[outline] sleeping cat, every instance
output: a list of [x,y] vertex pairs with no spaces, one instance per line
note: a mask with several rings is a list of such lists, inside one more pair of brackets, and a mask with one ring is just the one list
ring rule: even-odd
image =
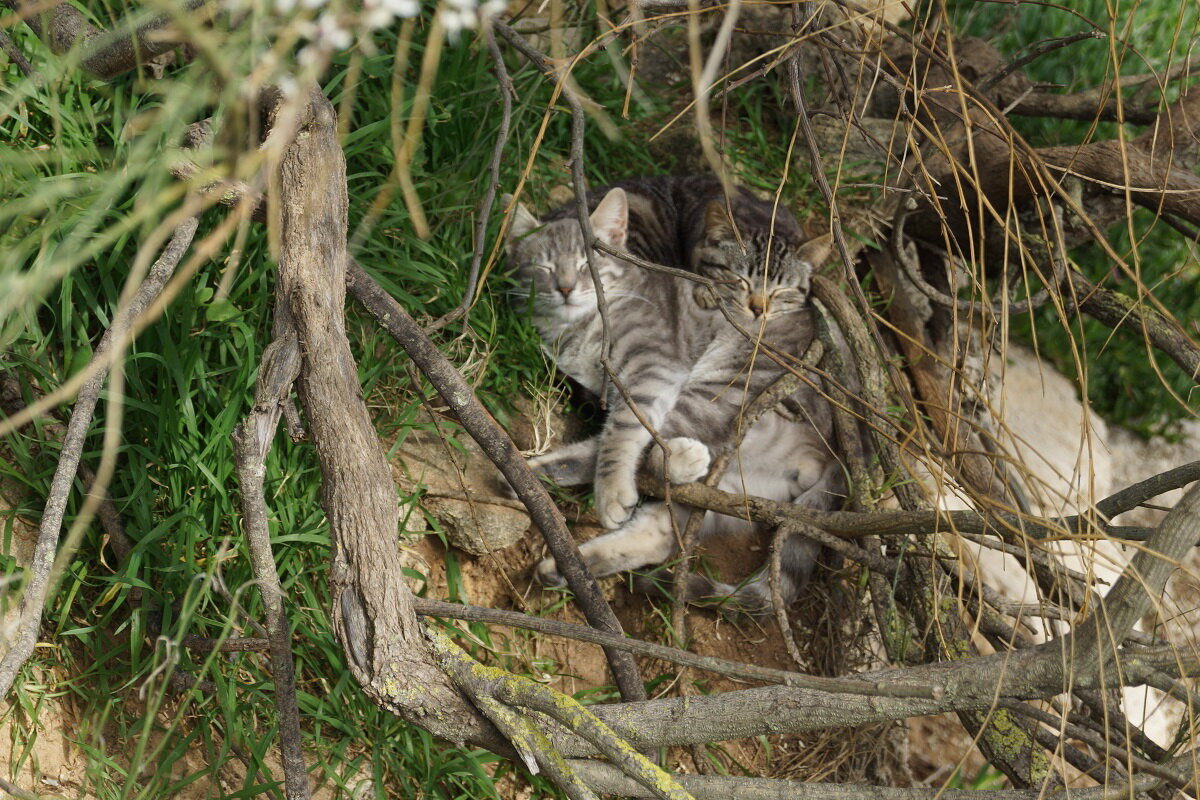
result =
[[[507,238],[508,259],[522,288],[516,295],[522,300],[532,300],[532,321],[543,339],[543,348],[560,370],[594,394],[600,394],[608,384],[599,361],[602,326],[581,232],[573,201],[539,220],[521,204],[517,204]],[[719,181],[713,176],[672,176],[623,180],[588,194],[590,222],[596,236],[609,245],[658,264],[686,267],[688,250],[695,238],[694,220],[701,219],[707,202],[723,196]],[[641,279],[634,274],[622,282],[627,270],[639,274],[641,269],[596,250],[594,255],[607,300],[636,291]],[[738,189],[737,200],[756,200],[748,192]],[[512,206],[512,195],[504,195],[500,201],[503,208]]]
[[[725,313],[781,352],[799,356],[813,337],[811,313],[805,307],[809,273],[828,253],[827,241],[802,243],[796,222],[743,191],[730,204],[736,227],[727,214],[719,183],[711,179],[658,179],[691,182],[683,200],[664,213],[650,204],[654,224],[645,224],[646,197],[637,193],[647,182],[604,190],[590,218],[598,238],[660,263],[684,264],[717,281],[711,289],[633,267],[601,254],[600,273],[608,302],[612,341],[610,359],[639,412],[666,439],[672,454],[667,465],[657,445],[649,453],[650,466],[675,483],[694,480],[706,473],[713,454],[733,442],[742,405],[782,373],[783,368],[760,353],[760,346],[728,323]],[[616,389],[610,391],[610,415],[600,435],[533,460],[534,468],[566,485],[596,479],[597,508],[603,525],[619,529],[584,544],[581,549],[593,572],[603,575],[665,561],[676,547],[668,508],[660,502],[648,503],[626,523],[637,501],[636,472],[651,435]],[[519,206],[508,247],[520,274],[532,274],[536,323],[549,343],[570,342],[569,356],[558,365],[587,386],[599,387],[600,330],[590,278],[579,277],[583,238],[574,219],[560,214],[534,235],[537,219]],[[827,408],[811,388],[791,398],[807,418],[793,421],[777,410],[766,413],[748,432],[740,451],[755,458],[735,459],[721,480],[722,489],[829,507],[842,473],[828,446],[831,425]],[[798,538],[785,549],[786,597],[793,598],[808,576],[816,547]],[[756,578],[740,591],[740,605],[756,611],[768,607],[765,581]],[[701,531],[705,536],[746,527],[747,523],[709,513]],[[581,291],[592,296],[589,311],[569,310],[571,297]],[[545,583],[560,582],[550,558],[537,571]],[[575,281],[559,303],[548,290]],[[712,593],[731,592],[733,587],[714,586]]]

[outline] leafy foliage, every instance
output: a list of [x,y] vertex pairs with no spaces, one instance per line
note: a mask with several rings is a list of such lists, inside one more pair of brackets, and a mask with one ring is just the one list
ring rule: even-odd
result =
[[[1084,39],[1040,56],[1024,68],[1034,83],[1061,87],[1064,94],[1102,85],[1113,77],[1165,72],[1185,59],[1200,32],[1200,10],[1193,4],[1166,2],[1127,4],[1088,0],[1063,7],[956,2],[951,5],[956,30],[991,39],[1002,51],[1017,57],[1043,42],[1096,28],[1108,35],[1102,39]],[[1200,398],[1193,394],[1194,381],[1170,361],[1146,346],[1139,330],[1114,332],[1093,320],[1075,318],[1065,325],[1047,305],[1034,314],[1017,320],[1013,331],[1086,389],[1089,402],[1102,417],[1147,435],[1170,434],[1176,421],[1190,417],[1200,405]],[[1094,280],[1109,279],[1108,286],[1129,296],[1137,296],[1143,286],[1159,297],[1169,297],[1172,314],[1195,335],[1200,314],[1200,251],[1148,212],[1138,210],[1126,225],[1108,232],[1114,248],[1132,265],[1133,275],[1114,269],[1109,257],[1094,243],[1077,248],[1071,255],[1085,275]],[[1012,117],[1014,126],[1034,145],[1073,144],[1116,137],[1116,123]],[[1123,101],[1131,104],[1155,100],[1156,92],[1124,89]],[[1086,367],[1082,376],[1072,352],[1076,346],[1083,352]],[[1164,100],[1174,101],[1178,93],[1173,87]],[[1140,131],[1130,127],[1125,134],[1132,138]]]

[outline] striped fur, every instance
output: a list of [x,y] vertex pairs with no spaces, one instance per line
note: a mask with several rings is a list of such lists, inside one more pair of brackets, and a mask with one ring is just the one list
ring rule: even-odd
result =
[[[688,267],[717,282],[713,289],[601,257],[601,278],[608,302],[611,339],[610,362],[633,407],[614,384],[609,389],[609,415],[599,436],[561,449],[533,461],[536,469],[566,484],[595,480],[596,507],[602,525],[614,530],[583,545],[582,550],[594,573],[602,575],[664,562],[676,548],[669,511],[661,502],[646,503],[637,511],[636,471],[652,438],[647,423],[672,449],[668,465],[658,447],[650,448],[649,463],[674,482],[692,481],[706,474],[712,455],[734,442],[743,406],[784,370],[763,353],[764,342],[781,353],[800,356],[813,338],[813,319],[806,303],[810,270],[828,254],[827,242],[803,242],[795,220],[742,190],[728,205],[718,183],[710,177],[630,180],[596,192],[589,204],[596,235],[616,244],[611,231],[621,231],[628,251],[659,263]],[[518,272],[531,283],[535,323],[562,370],[595,391],[605,383],[598,362],[602,335],[590,278],[581,277],[582,239],[572,208],[554,213],[539,232],[527,235],[538,222],[521,208],[508,249]],[[842,473],[828,446],[831,433],[830,412],[813,389],[802,389],[790,401],[807,419],[794,420],[777,411],[769,412],[747,432],[739,454],[720,481],[723,489],[830,507]],[[803,539],[785,547],[786,595],[793,598],[810,572],[816,548]],[[744,608],[764,611],[765,583],[757,578],[737,592]],[[710,513],[701,528],[704,535],[717,535],[749,524]],[[550,558],[539,565],[539,576],[548,584],[561,581]],[[735,593],[734,587],[712,584],[706,594]],[[560,301],[553,296],[571,281],[573,285]]]

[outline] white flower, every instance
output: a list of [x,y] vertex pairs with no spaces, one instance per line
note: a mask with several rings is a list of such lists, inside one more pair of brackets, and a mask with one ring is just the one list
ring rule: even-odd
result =
[[296,0],[274,0],[274,8],[277,14],[283,15],[291,13],[295,8],[296,4]]
[[462,29],[473,29],[477,22],[477,0],[444,0],[439,12],[439,19],[450,37],[454,38]]
[[488,20],[506,11],[508,4],[507,0],[485,0],[481,7],[479,13],[482,20]]
[[418,0],[381,0],[381,6],[391,12],[394,16],[402,18],[410,18],[416,16],[419,12],[419,5]]
[[292,99],[298,94],[298,84],[292,76],[284,74],[280,76],[277,81],[277,86],[286,99]]
[[439,19],[450,37],[454,38],[462,29],[475,29],[481,22],[485,24],[493,17],[507,10],[507,0],[485,0],[481,3],[477,0],[443,0],[439,12]]
[[363,12],[360,16],[360,23],[368,30],[374,30],[386,27],[390,25],[394,17],[392,13],[387,9],[382,7],[365,7]]
[[314,36],[312,37],[316,43],[327,49],[339,50],[347,48],[353,43],[353,38],[350,32],[341,26],[336,14],[327,11],[318,19]]
[[360,23],[367,31],[386,27],[392,23],[395,18],[407,18],[415,16],[419,11],[419,5],[417,0],[365,0],[360,18]]
[[316,45],[310,44],[300,49],[297,55],[297,63],[302,66],[307,67],[314,65],[320,60],[320,50]]
[[301,7],[308,9],[316,9],[321,7],[327,3],[327,0],[299,0]]

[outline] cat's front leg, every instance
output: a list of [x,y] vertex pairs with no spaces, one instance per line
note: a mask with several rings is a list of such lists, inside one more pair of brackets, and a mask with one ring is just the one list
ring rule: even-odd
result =
[[[606,527],[615,527],[628,517],[639,498],[636,485],[636,473],[638,457],[629,455],[630,449],[612,450],[614,463],[622,465],[621,469],[606,470],[597,463],[596,504],[599,520]],[[670,452],[669,464],[665,463],[663,451],[657,444],[653,445],[647,458],[647,467],[655,476],[664,476],[670,484],[690,483],[705,476],[711,461],[710,451],[704,443],[689,437],[675,437],[666,442]],[[623,466],[629,463],[634,464],[632,473]]]
[[640,499],[636,484],[636,473],[642,452],[651,437],[649,433],[636,418],[631,423],[626,420],[611,420],[603,435],[601,448],[597,459],[595,487],[595,506],[600,524],[607,529],[616,529],[629,519]]
[[[598,437],[594,436],[556,449],[548,453],[529,459],[528,464],[535,476],[544,479],[548,479],[558,486],[575,486],[587,484],[595,479],[596,461],[599,446]],[[512,498],[516,498],[516,493],[507,481],[503,481],[501,488],[504,494]]]
[[[669,509],[664,503],[655,502],[644,505],[628,523],[621,528],[591,539],[580,546],[580,552],[593,575],[601,577],[666,561],[675,551],[675,543]],[[565,584],[553,557],[541,561],[536,569],[537,578],[544,586],[561,586]]]
[[676,366],[668,363],[652,348],[646,348],[631,355],[626,354],[627,368],[620,377],[627,389],[629,399],[614,386],[609,393],[610,412],[601,435],[596,465],[595,496],[597,515],[602,526],[611,529],[617,528],[629,519],[639,500],[636,476],[644,451],[652,439],[651,430],[660,428],[674,405],[686,377]]
[[549,479],[559,486],[577,486],[586,484],[594,480],[599,443],[598,436],[593,436],[556,449],[543,455],[529,459],[529,466],[539,477]]

